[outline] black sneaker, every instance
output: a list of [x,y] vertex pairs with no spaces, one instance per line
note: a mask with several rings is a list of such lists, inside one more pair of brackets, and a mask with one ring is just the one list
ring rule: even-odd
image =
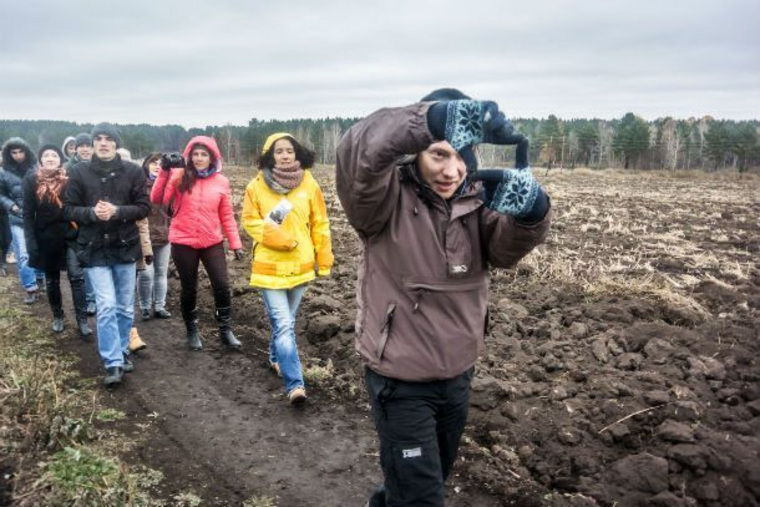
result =
[[106,387],[115,387],[121,383],[124,371],[122,367],[110,367],[106,368],[106,374],[103,382]]
[[124,373],[130,373],[134,371],[134,365],[131,361],[128,355],[124,354],[124,364],[123,369]]
[[151,319],[151,313],[150,309],[142,309],[141,312],[141,317],[143,321],[146,321]]
[[164,308],[156,308],[154,312],[153,316],[159,319],[167,319],[171,318],[171,313]]

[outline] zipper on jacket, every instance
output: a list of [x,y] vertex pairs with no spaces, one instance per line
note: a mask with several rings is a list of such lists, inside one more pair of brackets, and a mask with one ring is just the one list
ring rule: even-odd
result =
[[393,318],[396,310],[397,305],[395,302],[388,305],[381,330],[380,337],[377,348],[377,353],[376,353],[378,360],[381,360],[383,355],[386,344],[388,339]]
[[422,288],[421,288],[416,291],[416,298],[413,307],[413,313],[415,313],[418,311],[422,297],[426,291],[426,289]]

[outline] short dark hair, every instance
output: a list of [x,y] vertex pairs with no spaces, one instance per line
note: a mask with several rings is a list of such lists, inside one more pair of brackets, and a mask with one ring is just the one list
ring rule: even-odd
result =
[[[294,147],[295,157],[297,161],[299,161],[304,169],[308,169],[314,166],[316,156],[314,151],[311,150],[302,145],[291,136],[285,136],[279,139],[286,139],[290,141]],[[274,161],[274,151],[275,142],[267,151],[258,158],[257,164],[260,169],[273,168],[275,164]]]

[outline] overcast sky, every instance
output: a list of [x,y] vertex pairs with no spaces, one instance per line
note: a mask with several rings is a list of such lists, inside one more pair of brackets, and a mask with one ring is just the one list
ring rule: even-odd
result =
[[0,119],[48,119],[87,122],[111,121],[121,123],[180,124],[187,127],[225,124],[246,125],[249,119],[363,116],[379,108],[412,103],[436,87],[454,86],[475,97],[495,100],[512,117],[619,118],[629,110],[649,120],[664,116],[680,118],[708,115],[731,119],[760,119],[760,0],[416,0],[354,1],[164,0],[94,1],[24,0],[4,3],[0,20]]

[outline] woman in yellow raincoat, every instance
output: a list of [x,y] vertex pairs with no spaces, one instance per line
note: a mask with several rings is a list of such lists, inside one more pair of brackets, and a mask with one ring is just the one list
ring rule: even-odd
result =
[[252,269],[250,285],[260,288],[272,329],[269,351],[270,366],[282,376],[289,401],[293,404],[302,403],[307,398],[295,335],[295,317],[307,283],[319,276],[329,276],[333,260],[329,223],[322,191],[309,170],[314,164],[314,153],[299,143],[289,133],[275,133],[266,140],[258,163],[260,171],[246,187],[243,206],[242,225],[254,241]]

